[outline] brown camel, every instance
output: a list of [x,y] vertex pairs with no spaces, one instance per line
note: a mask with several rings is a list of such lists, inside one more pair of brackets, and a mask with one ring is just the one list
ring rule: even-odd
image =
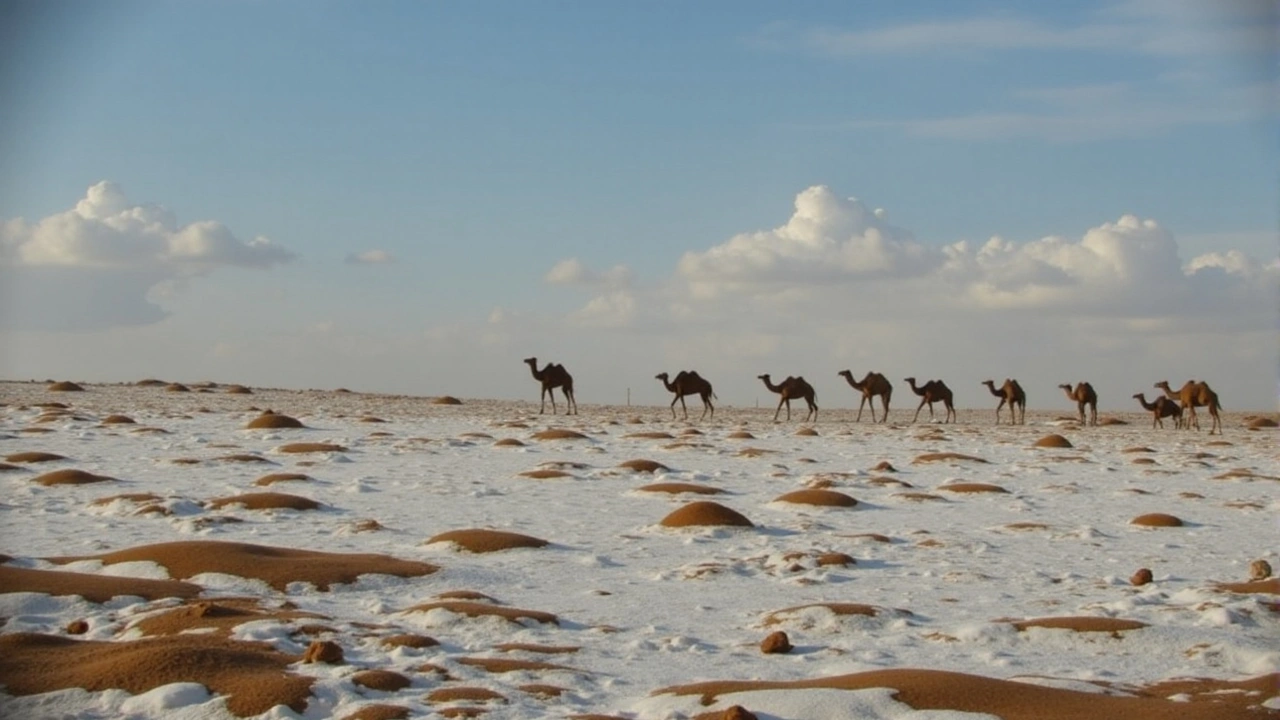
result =
[[529,365],[534,378],[541,383],[541,401],[540,414],[544,413],[547,395],[550,396],[553,409],[553,415],[557,413],[553,391],[557,387],[561,388],[566,402],[566,414],[577,414],[577,405],[574,397],[573,378],[561,364],[550,363],[539,372],[535,357],[526,358],[523,362]]
[[1137,393],[1132,396],[1138,400],[1144,409],[1153,413],[1153,429],[1157,427],[1163,428],[1163,417],[1175,417],[1176,427],[1182,427],[1182,409],[1177,402],[1163,395],[1157,396],[1154,402],[1147,402],[1144,393]]
[[676,394],[676,398],[671,401],[671,409],[674,420],[675,417],[674,405],[679,401],[684,411],[684,417],[687,421],[688,414],[684,399],[686,395],[699,395],[704,404],[703,418],[710,412],[712,418],[714,418],[714,407],[710,399],[715,397],[711,384],[695,371],[680,371],[676,376],[673,382],[668,381],[669,375],[665,372],[655,375],[656,379],[661,380],[668,391]]
[[[999,425],[1001,409],[1007,404],[1010,408],[1011,417],[1010,424],[1025,424],[1025,411],[1026,399],[1025,392],[1018,382],[1012,379],[1006,379],[1000,389],[996,389],[992,380],[987,380],[982,382],[994,396],[1002,398],[996,410],[996,424]],[[1019,406],[1021,408],[1020,419],[1018,411]]]
[[816,421],[818,410],[814,388],[802,377],[788,377],[778,385],[772,384],[769,374],[763,374],[758,376],[770,391],[780,394],[780,401],[775,413],[774,422],[778,420],[778,415],[785,403],[788,413],[787,418],[788,422],[791,416],[790,403],[791,399],[796,398],[805,400],[809,410],[804,421],[809,421],[811,415],[814,422]]
[[860,422],[863,406],[870,404],[873,422],[877,422],[875,417],[874,398],[880,396],[884,411],[883,418],[878,422],[887,422],[890,401],[892,393],[892,386],[885,376],[876,372],[868,372],[862,381],[855,381],[850,370],[845,369],[837,374],[843,376],[853,388],[859,391],[862,396],[856,421]]
[[1085,408],[1087,404],[1090,408],[1090,420],[1089,425],[1097,426],[1097,414],[1096,410],[1097,395],[1089,382],[1080,382],[1073,388],[1068,384],[1061,384],[1057,386],[1065,391],[1069,399],[1077,402],[1081,424],[1085,424]]
[[1219,412],[1222,408],[1217,395],[1205,382],[1189,380],[1177,391],[1171,390],[1167,381],[1156,382],[1154,387],[1163,390],[1166,397],[1180,401],[1184,412],[1189,414],[1181,426],[1187,428],[1195,427],[1196,431],[1200,429],[1195,407],[1200,406],[1207,407],[1212,418],[1211,428],[1209,434],[1222,433]]
[[930,380],[920,387],[916,387],[916,380],[913,376],[904,379],[914,393],[922,397],[921,402],[913,418],[913,424],[917,420],[921,409],[927,404],[930,410],[930,419],[934,419],[934,411],[933,404],[938,401],[943,402],[946,409],[946,415],[943,423],[950,422],[955,419],[955,410],[953,404],[953,393],[942,380]]

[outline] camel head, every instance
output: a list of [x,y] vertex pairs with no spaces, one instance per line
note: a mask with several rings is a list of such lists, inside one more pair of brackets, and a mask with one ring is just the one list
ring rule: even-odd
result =
[[[981,382],[981,384],[986,386],[994,390],[994,381],[990,380],[986,380]],[[1006,384],[1009,381],[1006,379]]]
[[531,366],[536,366],[536,357],[530,357],[523,360],[522,362]]
[[666,372],[663,372],[656,375],[655,378],[663,381],[664,383],[668,381],[670,375]]
[[1145,401],[1145,393],[1135,393],[1132,397],[1141,401]]
[[838,376],[842,376],[849,380],[853,381],[851,370],[846,369],[838,372]]
[[1154,383],[1153,387],[1157,389],[1169,390],[1169,384],[1167,380]]
[[1059,384],[1058,387],[1065,390],[1069,392],[1072,390],[1072,386],[1069,384]]
[[909,384],[913,384],[916,382],[916,378],[912,377],[908,377],[903,379],[903,381],[909,383]]
[[770,382],[770,376],[769,372],[764,374],[758,375],[757,378],[762,380],[766,382]]

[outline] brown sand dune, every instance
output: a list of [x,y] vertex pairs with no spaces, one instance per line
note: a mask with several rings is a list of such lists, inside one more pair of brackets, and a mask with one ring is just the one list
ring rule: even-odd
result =
[[454,543],[463,549],[475,553],[495,552],[519,548],[540,548],[550,544],[545,540],[512,532],[484,529],[461,529],[438,534],[428,539],[425,544],[444,542]]
[[807,489],[792,491],[775,498],[773,502],[781,502],[816,506],[837,507],[854,507],[859,503],[856,499],[846,494],[835,491],[820,489]]
[[247,429],[274,429],[303,428],[306,426],[302,422],[290,416],[277,413],[267,410],[261,415],[250,421],[246,426]]
[[586,435],[576,431],[562,428],[552,428],[538,432],[533,435],[533,439],[541,441],[556,440],[570,440],[589,439]]
[[493,649],[502,652],[526,652],[540,654],[572,654],[578,652],[581,648],[577,646],[553,646],[524,643],[503,643],[494,646]]
[[495,447],[525,447],[526,443],[514,438],[505,438],[497,440],[494,444]]
[[663,518],[660,524],[667,527],[712,526],[754,527],[753,523],[741,513],[714,502],[706,501],[697,501],[688,504],[674,511]]
[[460,664],[478,668],[486,672],[497,674],[512,672],[563,670],[582,673],[579,669],[551,663],[503,658],[471,657],[462,657],[455,660]]
[[632,459],[620,463],[619,467],[626,468],[637,472],[646,473],[651,473],[671,470],[668,467],[655,461],[644,459]]
[[1229,592],[1244,594],[1263,594],[1280,595],[1280,578],[1272,578],[1268,579],[1236,583],[1224,583],[1216,586],[1218,589]]
[[427,702],[434,704],[463,701],[472,702],[499,702],[504,703],[508,700],[502,695],[486,688],[479,687],[454,686],[438,688],[430,692],[426,697]]
[[1140,629],[1148,624],[1138,621],[1116,618],[1088,616],[1065,616],[1063,617],[1048,617],[1023,620],[1004,620],[1020,631],[1024,631],[1030,628],[1067,629],[1075,632],[1103,632],[1115,634],[1122,631]]
[[438,646],[440,644],[438,640],[429,636],[416,634],[397,634],[379,638],[379,644],[385,647],[394,648],[405,647],[403,648],[422,649]]
[[276,451],[289,454],[318,453],[345,452],[349,449],[339,444],[322,442],[305,442],[301,443],[290,443],[277,447]]
[[1162,513],[1151,513],[1134,517],[1129,524],[1150,527],[1179,527],[1184,525],[1183,521],[1175,516]]
[[469,617],[498,617],[517,623],[525,619],[547,624],[559,624],[558,618],[551,613],[494,605],[486,603],[461,600],[443,600],[415,605],[403,611],[407,613],[414,612],[428,612],[438,609]]
[[207,506],[212,509],[220,509],[235,505],[242,506],[248,510],[261,510],[286,509],[302,511],[314,510],[322,508],[320,503],[312,499],[285,493],[271,492],[256,492],[218,498],[207,501]]
[[233,384],[226,387],[225,392],[228,394],[236,394],[243,395],[252,394],[253,391],[249,387],[238,384]]
[[118,414],[110,414],[101,421],[103,425],[122,424],[136,424],[136,421],[126,415]]
[[161,387],[169,384],[165,381],[153,378],[146,378],[135,383],[136,386],[141,387]]
[[172,578],[184,579],[208,572],[214,572],[261,580],[278,590],[285,591],[290,582],[308,582],[325,591],[334,583],[348,584],[354,582],[363,574],[383,574],[401,577],[418,577],[434,573],[438,568],[427,563],[401,560],[389,556],[373,554],[340,554],[230,542],[206,541],[178,541],[135,547],[94,556],[56,557],[47,559],[58,563],[97,559],[108,565],[124,562],[149,561],[165,566]]
[[262,463],[275,464],[270,460],[260,455],[249,453],[233,453],[215,459],[227,462],[248,463]]
[[986,483],[970,482],[953,482],[941,485],[936,488],[936,490],[959,493],[1008,493],[1008,490],[998,485]]
[[572,474],[562,470],[547,468],[541,468],[533,470],[520,472],[518,476],[536,479],[555,479],[568,477],[572,477]]
[[408,677],[393,671],[377,669],[359,671],[351,677],[351,681],[357,685],[374,690],[386,692],[395,692],[411,686],[412,682]]
[[166,392],[179,392],[183,393],[190,392],[191,389],[187,386],[181,383],[171,383],[164,388]]
[[820,435],[814,428],[808,427],[802,427],[795,432],[794,435],[804,437],[816,437]]
[[915,502],[938,501],[943,501],[946,499],[935,494],[920,492],[906,492],[904,493],[895,493],[890,497],[900,498],[906,500]]
[[411,709],[404,706],[389,704],[376,703],[364,706],[353,712],[342,717],[341,720],[404,720],[410,716]]
[[253,485],[264,487],[282,482],[305,481],[310,481],[314,478],[302,473],[290,472],[284,472],[280,473],[273,473],[265,475],[255,480]]
[[115,597],[134,596],[150,600],[173,597],[186,599],[197,597],[203,588],[194,584],[172,580],[157,580],[100,575],[85,573],[32,569],[0,565],[0,588],[4,593],[21,592],[44,593],[53,596],[79,596],[90,602],[103,603]]
[[570,690],[559,686],[535,683],[517,686],[517,689],[527,694],[542,698],[558,698]]
[[[917,710],[949,710],[989,714],[1008,720],[1097,720],[1101,718],[1123,718],[1127,720],[1243,720],[1247,718],[1274,717],[1274,713],[1258,707],[1261,701],[1274,695],[1280,672],[1240,681],[1202,680],[1169,681],[1138,690],[1132,697],[1068,690],[948,671],[917,669],[891,669],[796,681],[719,681],[661,688],[651,694],[699,695],[704,706],[716,702],[719,696],[765,690],[796,690],[819,689],[852,690],[875,688],[894,688],[897,700]],[[1190,696],[1190,701],[1169,699],[1175,694]],[[735,699],[749,704],[750,694]]]
[[25,471],[25,468],[5,462],[0,462],[0,472],[18,472]]
[[35,463],[59,461],[68,459],[66,457],[58,454],[38,451],[28,451],[24,452],[13,453],[5,456],[5,460],[11,463]]
[[379,417],[373,416],[362,416],[358,421],[362,423],[381,424],[388,422],[384,419]]
[[461,400],[453,396],[445,395],[447,396],[442,396],[436,397],[431,400],[431,404],[436,405],[461,405],[463,404]]
[[283,623],[296,619],[328,619],[320,614],[283,609],[262,607],[260,598],[220,598],[190,602],[146,616],[130,627],[139,631],[145,636],[175,635],[190,631],[207,630],[220,637],[228,637],[234,628],[245,623],[264,620],[274,620]]
[[103,482],[117,482],[117,479],[80,470],[67,468],[42,474],[32,479],[32,481],[44,486],[71,485],[79,485]]
[[499,605],[504,604],[492,597],[477,591],[462,589],[445,591],[435,595],[436,599],[465,600],[470,601],[487,602]]
[[179,635],[132,641],[101,642],[30,633],[0,634],[0,682],[9,694],[19,696],[43,693],[68,688],[82,688],[92,693],[117,688],[136,695],[175,682],[197,682],[226,697],[227,710],[238,716],[256,715],[282,704],[297,712],[305,711],[313,680],[286,672],[298,658],[281,653],[264,644],[226,640],[204,635]]
[[688,493],[710,495],[717,494],[721,494],[725,491],[714,487],[690,483],[672,482],[665,482],[645,485],[637,488],[638,491],[649,492],[658,492],[672,494]]
[[647,432],[643,432],[627,434],[622,437],[625,439],[640,439],[663,440],[667,440],[674,439],[674,436],[669,433],[660,431],[651,431]]
[[74,382],[68,381],[61,381],[50,384],[46,389],[53,392],[79,392],[86,391],[84,387]]
[[1056,434],[1051,434],[1038,439],[1034,444],[1035,447],[1052,448],[1070,448],[1074,447],[1070,441],[1062,435]]
[[933,453],[926,453],[915,458],[912,462],[914,464],[921,464],[935,462],[957,461],[968,462],[974,462],[986,464],[988,461],[978,457],[952,452],[937,452]]
[[727,434],[726,439],[755,439],[755,436],[751,433],[747,431],[737,431]]
[[95,499],[89,504],[92,506],[105,506],[117,501],[124,501],[136,504],[146,504],[158,502],[163,499],[160,496],[153,493],[126,493]]
[[750,458],[759,457],[776,453],[778,451],[761,448],[751,447],[740,449],[736,454],[737,456]]

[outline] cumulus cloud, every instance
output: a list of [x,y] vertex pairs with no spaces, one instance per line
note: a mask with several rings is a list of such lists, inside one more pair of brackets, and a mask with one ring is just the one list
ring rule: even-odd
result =
[[346,264],[365,265],[389,264],[396,260],[393,255],[387,251],[379,249],[371,249],[364,252],[348,254],[345,260]]
[[222,267],[267,268],[293,260],[295,254],[263,237],[241,240],[220,222],[206,220],[180,225],[172,213],[157,205],[131,203],[119,187],[105,180],[92,186],[72,209],[31,222],[18,218],[0,222],[0,268],[13,279],[23,303],[24,314],[10,313],[0,317],[3,322],[33,329],[81,329],[152,323],[165,316],[155,302],[158,297],[190,280]]
[[632,274],[629,268],[623,265],[617,265],[605,271],[593,271],[576,258],[567,258],[556,263],[543,277],[548,284],[559,285],[605,286],[612,288],[627,288],[632,282]]

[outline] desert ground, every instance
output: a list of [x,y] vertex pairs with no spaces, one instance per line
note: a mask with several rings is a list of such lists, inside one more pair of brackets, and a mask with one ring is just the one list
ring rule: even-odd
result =
[[698,421],[701,403],[690,397],[690,420],[673,420],[667,407],[581,406],[578,416],[538,414],[538,403],[142,381],[65,391],[45,382],[0,382],[0,716],[18,718],[351,718],[454,717],[895,719],[1168,718],[1217,719],[1280,716],[1280,581],[1276,580],[1280,446],[1275,414],[1223,413],[1223,434],[1153,427],[1149,412],[1100,413],[1099,427],[1081,427],[1068,401],[1028,411],[1025,426],[993,425],[995,405],[959,409],[957,423],[910,422],[915,403],[895,406],[889,424],[855,423],[856,402],[827,400],[817,423],[772,422],[773,408],[717,407],[714,420]]

